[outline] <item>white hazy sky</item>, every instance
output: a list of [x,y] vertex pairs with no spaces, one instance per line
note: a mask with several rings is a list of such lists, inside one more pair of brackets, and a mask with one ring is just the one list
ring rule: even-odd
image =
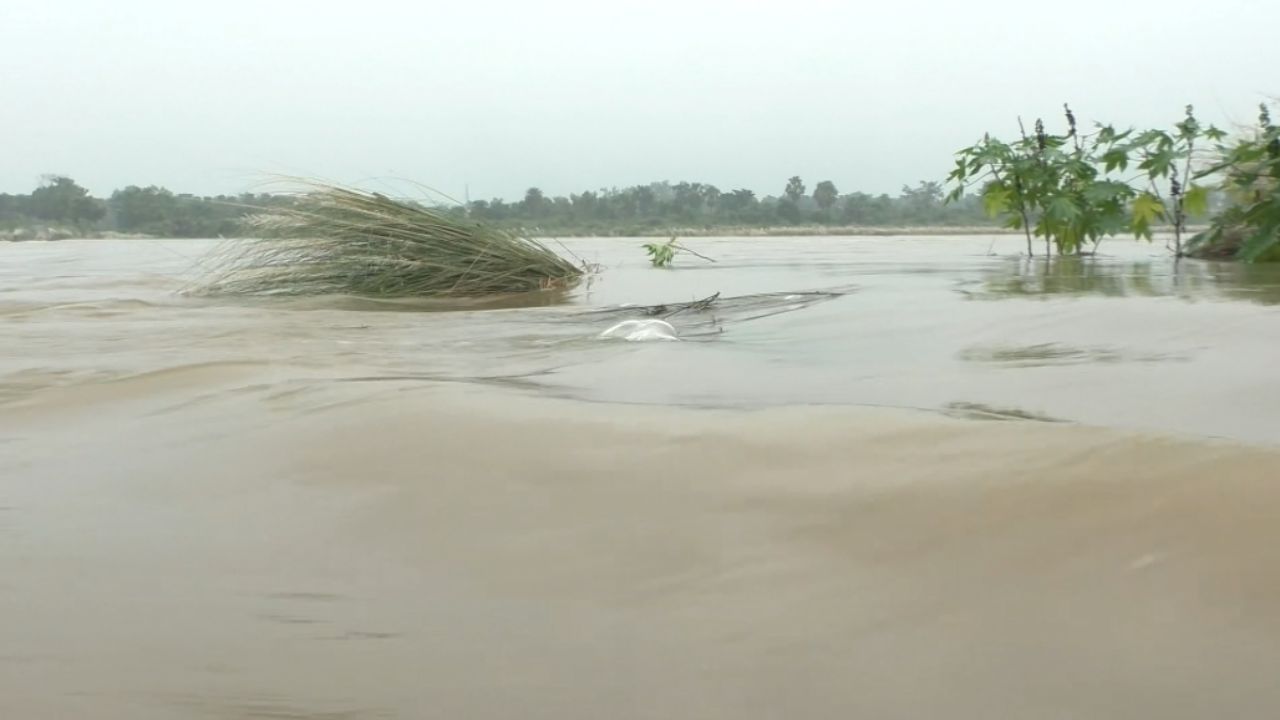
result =
[[1265,95],[1280,94],[1279,2],[1272,0],[1138,0],[849,2],[716,0],[581,1],[362,1],[0,0],[0,192],[29,192],[46,172],[71,175],[98,195],[131,183],[205,194],[251,190],[269,173],[305,174],[354,184],[406,177],[458,197],[516,197],[535,184],[552,195],[670,178],[778,194],[790,175],[833,180],[842,191],[895,192],[904,184],[945,175],[953,152],[988,131],[1016,133],[1016,115],[1057,121],[1065,99],[1082,119],[1137,125],[1172,124],[1190,101],[1212,122],[1248,122]]

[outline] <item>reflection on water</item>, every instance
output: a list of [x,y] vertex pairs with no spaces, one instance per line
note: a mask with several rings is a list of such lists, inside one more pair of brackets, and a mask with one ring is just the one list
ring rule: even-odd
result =
[[1185,300],[1227,299],[1269,304],[1280,304],[1280,264],[1254,264],[1185,260],[1176,264],[1165,259],[1157,260],[1126,261],[1103,257],[1083,256],[1079,257],[1031,258],[1006,258],[986,273],[979,290],[962,288],[960,292],[974,299],[999,299],[1015,297],[1045,299],[1058,295],[1089,295],[1109,297],[1175,297]]

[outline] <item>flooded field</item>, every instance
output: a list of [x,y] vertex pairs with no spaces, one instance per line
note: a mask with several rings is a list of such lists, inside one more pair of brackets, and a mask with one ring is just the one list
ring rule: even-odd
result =
[[[568,249],[605,270],[588,285],[551,307],[424,314],[422,305],[335,299],[233,303],[180,296],[209,245],[201,242],[95,241],[0,246],[0,332],[15,352],[0,358],[0,398],[16,401],[54,386],[74,386],[193,366],[258,366],[278,385],[303,387],[337,381],[446,380],[516,386],[541,394],[599,401],[734,408],[805,404],[887,406],[951,413],[1028,417],[1268,443],[1280,440],[1280,392],[1269,380],[1280,354],[1274,335],[1280,298],[1280,267],[1188,262],[1176,270],[1160,247],[1115,242],[1108,257],[1044,261],[1015,258],[1018,240],[961,237],[907,240],[840,238],[702,240],[696,245],[719,261],[715,265],[685,256],[678,270],[649,269],[636,241],[571,241]],[[688,343],[634,345],[598,342],[595,335],[631,313],[619,306],[693,301],[718,292],[722,298],[707,310],[670,318]],[[799,293],[832,292],[821,299]]]
[[[0,245],[0,568],[0,717],[9,718],[832,718],[1268,717],[1280,703],[1280,582],[1270,555],[1280,537],[1280,388],[1280,268],[1170,261],[1159,246],[1109,242],[1096,259],[1018,259],[1018,238],[915,238],[694,239],[689,244],[719,262],[680,257],[677,270],[650,270],[636,240],[566,240],[567,250],[604,268],[587,286],[535,306],[441,312],[437,306],[337,298],[234,301],[182,295],[209,243],[194,241],[80,241]],[[683,341],[638,343],[598,338],[603,330],[660,302]],[[668,311],[719,292],[709,307]]]

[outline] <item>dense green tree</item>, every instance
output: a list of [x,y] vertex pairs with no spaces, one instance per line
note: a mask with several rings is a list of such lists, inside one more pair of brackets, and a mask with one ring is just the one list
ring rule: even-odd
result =
[[199,197],[188,194],[175,194],[163,187],[153,186],[144,187],[129,186],[113,193],[107,202],[113,221],[113,229],[124,232],[166,237],[215,237],[236,235],[240,229],[240,221],[243,216],[260,208],[288,202],[288,197],[248,193],[236,196]]
[[74,182],[71,178],[63,176],[51,176],[45,184],[33,191],[27,204],[30,214],[39,219],[57,222],[65,222],[78,225],[101,219],[105,213],[105,209],[100,202],[89,196],[88,191]]
[[798,224],[801,220],[802,215],[798,206],[790,197],[777,204],[777,214],[780,219],[787,224]]
[[153,186],[142,188],[135,186],[129,186],[113,193],[108,202],[109,206],[114,214],[117,227],[120,231],[159,234],[171,234],[173,222],[178,214],[177,201],[173,194],[166,189]]
[[784,194],[793,204],[798,202],[806,193],[806,188],[802,180],[799,176],[792,176],[788,181],[784,190]]
[[24,224],[28,217],[27,203],[30,195],[22,195],[0,194],[0,227],[12,227]]
[[523,208],[526,213],[533,217],[539,217],[546,203],[546,199],[544,193],[538,187],[531,187],[526,192],[523,202]]
[[649,216],[653,214],[657,203],[656,196],[651,186],[643,186],[634,189],[638,214],[645,216]]
[[820,209],[824,211],[829,211],[838,198],[839,194],[835,184],[829,180],[825,180],[818,183],[813,192],[813,199]]
[[571,205],[574,217],[580,220],[589,220],[596,219],[600,214],[600,207],[599,198],[596,193],[589,191],[584,191],[583,193],[570,196]]
[[718,197],[719,206],[724,214],[732,216],[740,215],[755,205],[757,201],[754,192],[748,189],[738,189],[728,193],[722,194]]
[[922,181],[914,188],[903,186],[901,196],[904,218],[910,224],[926,225],[934,223],[943,212],[944,198],[944,192],[941,184],[933,181]]

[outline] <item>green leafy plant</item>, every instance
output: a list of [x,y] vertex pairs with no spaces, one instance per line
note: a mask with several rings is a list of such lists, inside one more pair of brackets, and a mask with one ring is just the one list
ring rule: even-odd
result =
[[1269,110],[1264,103],[1260,108],[1257,127],[1250,136],[1236,139],[1232,144],[1218,144],[1216,151],[1218,162],[1197,174],[1198,179],[1218,175],[1222,177],[1220,187],[1226,193],[1229,206],[1213,218],[1208,230],[1193,237],[1190,242],[1191,254],[1203,257],[1233,256],[1246,262],[1265,260],[1280,260],[1280,130],[1272,122]]
[[715,260],[690,249],[678,244],[678,236],[674,236],[664,243],[649,242],[642,245],[646,251],[652,266],[660,268],[668,267],[672,264],[677,252],[685,252],[710,262],[715,262]]
[[1039,188],[1033,185],[1035,158],[1025,140],[1011,144],[992,138],[988,132],[981,142],[959,151],[955,167],[947,179],[957,185],[946,200],[952,203],[960,199],[971,185],[981,184],[980,194],[984,210],[990,218],[1003,218],[1004,226],[1013,229],[1022,229],[1025,233],[1028,255],[1034,255],[1031,232],[1033,215],[1039,207]]
[[1088,139],[1080,134],[1074,113],[1064,104],[1067,131],[1060,135],[1049,134],[1042,120],[1036,120],[1033,134],[1027,134],[1020,121],[1020,139],[1010,143],[985,135],[982,141],[957,153],[956,167],[947,178],[956,185],[947,200],[957,202],[971,186],[979,186],[984,209],[989,216],[1003,219],[1004,226],[1025,231],[1028,255],[1034,255],[1032,236],[1044,239],[1046,256],[1055,246],[1059,254],[1078,254],[1088,242],[1096,246],[1103,237],[1125,231],[1129,224],[1125,207],[1134,194],[1132,186],[1106,177],[1100,157],[1115,139],[1103,129]]
[[672,237],[669,241],[662,243],[649,242],[643,245],[648,255],[650,261],[653,267],[661,268],[670,266],[675,256],[677,248],[676,243],[676,237]]
[[[1059,254],[1077,254],[1113,235],[1132,231],[1136,238],[1151,240],[1154,225],[1167,222],[1174,230],[1175,252],[1181,257],[1188,217],[1206,213],[1209,188],[1191,181],[1198,142],[1224,137],[1218,129],[1200,124],[1189,105],[1184,120],[1175,125],[1174,131],[1150,130],[1140,133],[1101,124],[1093,134],[1083,134],[1070,107],[1064,105],[1066,132],[1057,136],[1046,132],[1043,122],[1037,119],[1032,135],[1022,131],[1020,139],[1009,144],[986,135],[981,142],[957,152],[956,166],[947,179],[956,184],[947,201],[958,201],[970,187],[979,187],[984,209],[992,217],[1001,218],[1006,227],[1024,230],[1029,255],[1033,254],[1032,237],[1044,238],[1046,256],[1054,247]],[[1140,174],[1129,179],[1122,175],[1134,163]]]
[[1150,240],[1154,222],[1167,223],[1174,230],[1174,254],[1180,258],[1184,253],[1184,240],[1188,218],[1202,216],[1208,212],[1209,187],[1196,182],[1197,170],[1194,165],[1201,141],[1219,141],[1226,135],[1212,125],[1204,126],[1195,118],[1193,106],[1187,105],[1184,120],[1175,125],[1173,133],[1157,129],[1148,130],[1138,134],[1116,133],[1107,127],[1100,133],[1108,141],[1103,157],[1105,171],[1126,170],[1131,157],[1137,160],[1140,173],[1136,181],[1142,184],[1142,189],[1132,202],[1132,224],[1135,235]]

